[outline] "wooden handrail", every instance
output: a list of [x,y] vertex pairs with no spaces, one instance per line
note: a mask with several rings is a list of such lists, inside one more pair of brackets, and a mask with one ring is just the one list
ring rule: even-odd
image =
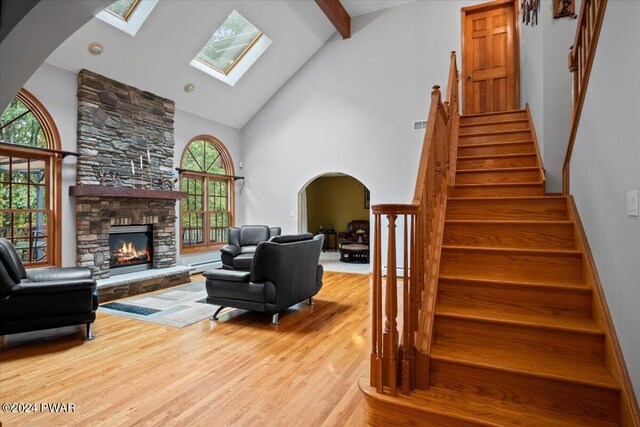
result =
[[[374,217],[372,334],[370,384],[380,393],[388,392],[392,396],[397,395],[398,384],[404,394],[409,394],[412,388],[425,388],[428,384],[428,370],[424,368],[429,356],[437,279],[447,194],[454,176],[452,165],[456,157],[459,116],[459,77],[455,52],[452,52],[447,94],[447,98],[443,103],[439,85],[433,87],[428,118],[413,198],[410,204],[373,205],[372,210]],[[382,216],[387,218],[388,232],[386,280],[383,287],[382,240]],[[402,306],[398,304],[399,270],[402,284]],[[402,227],[402,236],[398,242],[396,233],[398,227]],[[397,268],[398,259],[402,259],[402,266]],[[398,254],[397,247],[401,247],[402,254]]]
[[570,190],[570,163],[583,107],[590,75],[594,60],[600,32],[608,0],[583,0],[578,19],[574,43],[570,50],[569,57],[569,69],[573,76],[573,103],[570,136],[563,168],[563,194],[568,195]]

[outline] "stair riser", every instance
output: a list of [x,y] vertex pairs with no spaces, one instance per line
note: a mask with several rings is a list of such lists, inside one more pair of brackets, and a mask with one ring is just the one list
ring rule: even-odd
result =
[[456,250],[444,248],[442,252],[440,274],[444,276],[458,276],[475,277],[492,280],[510,280],[545,283],[562,283],[577,284],[582,282],[582,258],[578,255],[570,255],[554,253],[549,254],[491,251]]
[[566,201],[563,199],[556,199],[508,200],[456,200],[450,199],[447,204],[446,219],[451,220],[554,220],[565,220],[568,218],[566,208]]
[[582,318],[591,318],[592,296],[590,292],[571,290],[557,290],[544,287],[526,286],[510,286],[506,284],[475,283],[450,281],[441,279],[439,283],[437,302],[438,307],[489,310],[518,314],[564,316]]
[[519,183],[540,181],[540,172],[536,169],[531,170],[521,171],[499,171],[465,172],[456,174],[456,185],[463,184],[480,184],[503,183]]
[[461,116],[461,124],[480,123],[489,123],[498,121],[513,120],[523,120],[528,118],[526,112],[522,111],[523,112],[510,112],[498,114],[474,116],[473,117],[465,116]]
[[435,343],[444,343],[483,348],[487,348],[531,354],[594,363],[603,363],[604,335],[591,334],[553,329],[542,327],[534,327],[463,319],[436,315],[435,322]]
[[458,144],[461,146],[472,144],[505,142],[529,140],[532,138],[530,130],[521,130],[513,132],[495,134],[479,135],[459,135],[459,139]]
[[523,375],[496,371],[479,367],[467,366],[446,361],[431,360],[430,385],[434,387],[454,390],[464,394],[480,395],[495,399],[511,401],[526,406],[558,412],[560,414],[569,414],[616,422],[619,418],[620,406],[620,395],[618,391]]
[[504,186],[496,185],[489,185],[477,187],[468,187],[456,186],[454,190],[454,197],[507,197],[530,196],[540,196],[544,195],[544,189],[542,184],[536,184],[534,185]]
[[573,224],[552,224],[530,223],[524,224],[510,223],[496,224],[486,223],[482,224],[466,223],[453,223],[447,222],[444,229],[444,244],[458,246],[503,247],[537,249],[574,249]]
[[531,153],[535,151],[535,148],[532,142],[519,142],[517,143],[501,143],[494,145],[487,145],[468,147],[461,145],[458,148],[458,156],[461,157],[474,156],[489,155],[506,154],[527,153]]
[[503,157],[479,159],[468,159],[458,158],[456,164],[457,170],[482,169],[502,168],[519,167],[537,167],[537,159],[535,153],[529,154],[531,155],[514,157]]
[[495,123],[475,124],[471,126],[461,126],[459,134],[461,135],[472,134],[476,134],[486,132],[506,131],[511,130],[530,130],[530,128],[528,120],[522,120],[520,121],[515,121],[507,123]]

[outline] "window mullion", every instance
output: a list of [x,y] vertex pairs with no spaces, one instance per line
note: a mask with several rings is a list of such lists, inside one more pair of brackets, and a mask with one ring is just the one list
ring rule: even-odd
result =
[[210,246],[210,234],[209,211],[209,196],[208,192],[209,188],[208,189],[209,183],[208,178],[204,177],[203,179],[202,177],[204,190],[203,193],[203,198],[204,198],[202,207],[204,211],[203,232],[206,236],[204,241],[206,247]]

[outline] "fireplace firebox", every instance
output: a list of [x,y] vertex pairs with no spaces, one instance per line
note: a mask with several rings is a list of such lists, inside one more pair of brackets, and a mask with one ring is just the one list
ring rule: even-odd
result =
[[151,225],[135,225],[131,226],[111,226],[109,230],[110,272],[111,275],[121,274],[150,269],[153,267],[153,232]]

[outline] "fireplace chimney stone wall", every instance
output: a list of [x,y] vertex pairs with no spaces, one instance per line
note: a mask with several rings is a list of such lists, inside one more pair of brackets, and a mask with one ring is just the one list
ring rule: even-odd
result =
[[[82,185],[99,185],[97,172],[116,173],[122,178],[121,187],[134,187],[141,176],[131,174],[131,161],[138,175],[141,155],[145,169],[145,187],[149,189],[147,149],[151,156],[153,181],[157,189],[162,179],[173,177],[174,141],[174,122],[175,102],[115,81],[83,69],[78,75],[78,114],[77,147],[81,155],[77,163],[77,184]],[[113,225],[153,224],[153,268],[163,268],[176,266],[176,200],[165,200],[125,198],[76,197],[77,265],[91,268],[96,279],[109,278],[109,228]],[[106,185],[114,185],[107,179]]]

